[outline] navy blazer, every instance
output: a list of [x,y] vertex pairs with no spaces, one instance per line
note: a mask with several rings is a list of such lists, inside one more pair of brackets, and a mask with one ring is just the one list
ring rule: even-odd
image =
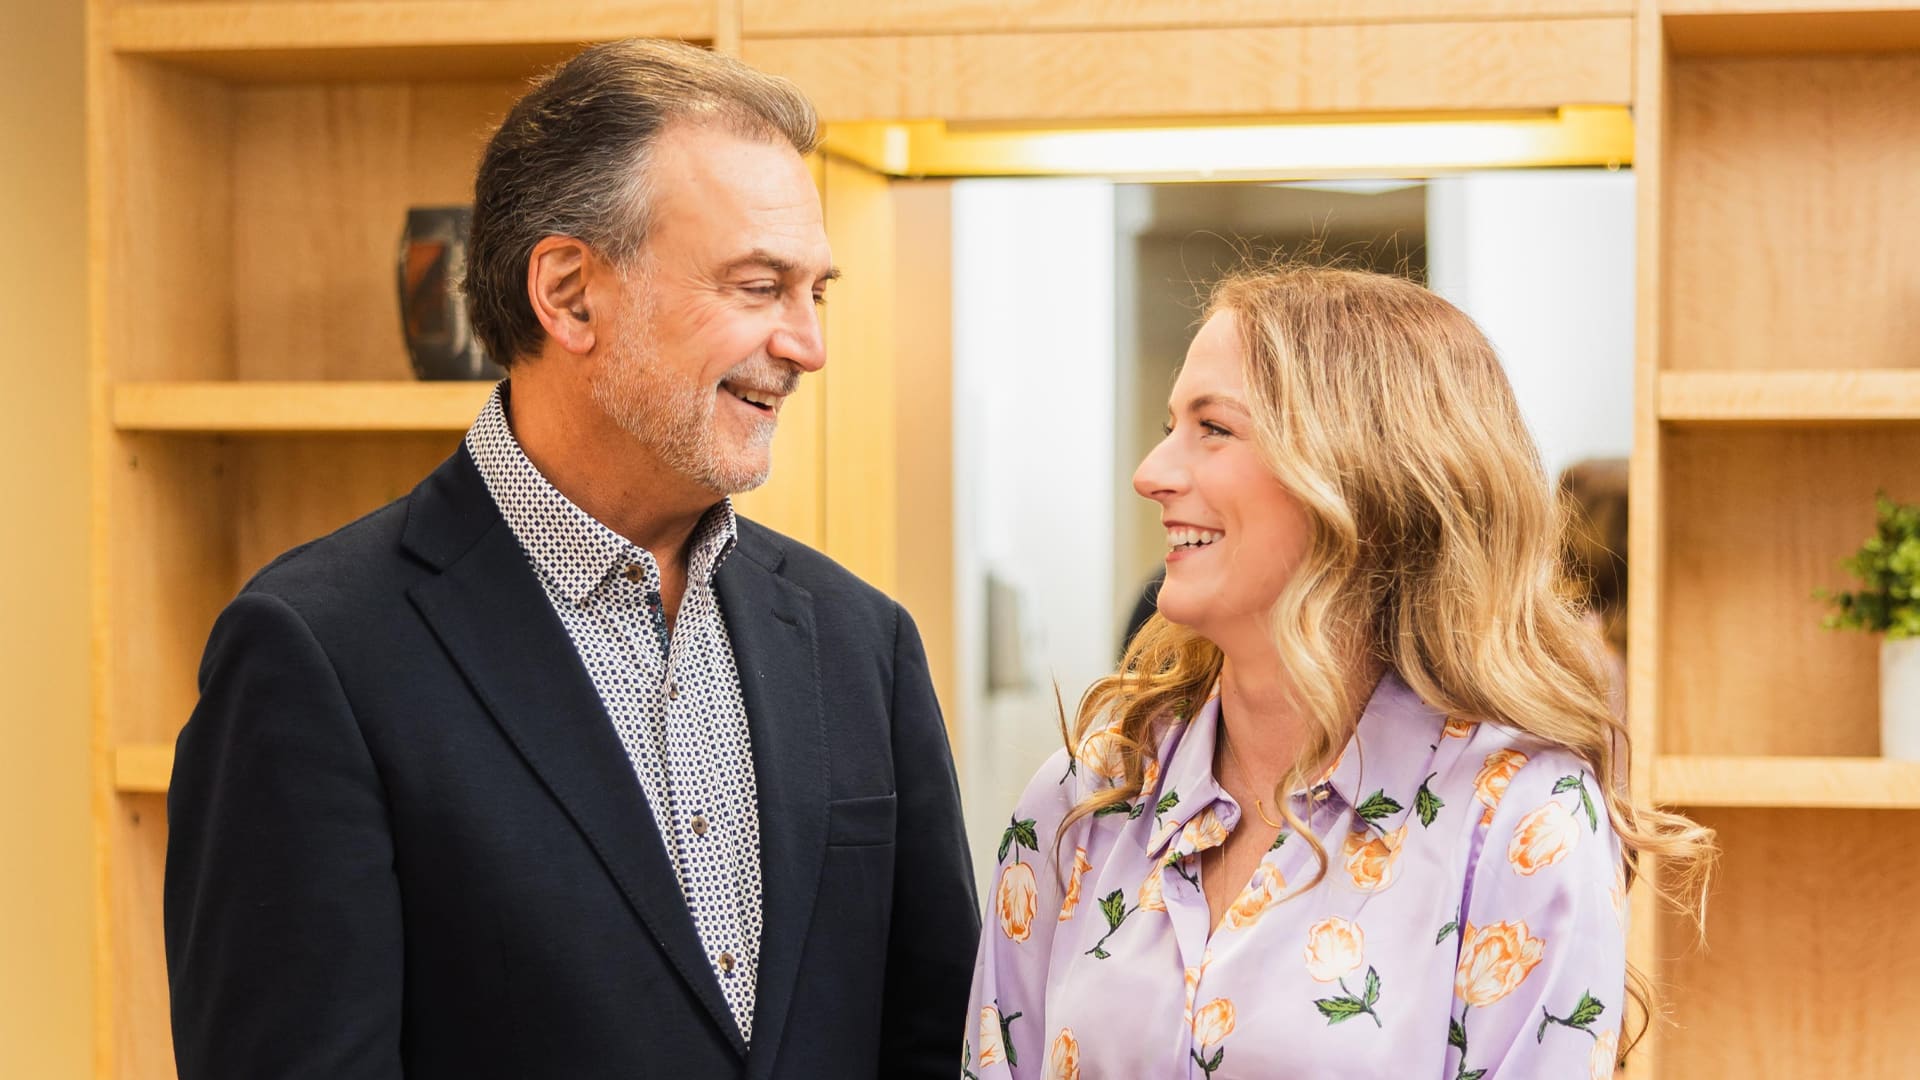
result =
[[176,1056],[182,1079],[355,1078],[834,1078],[954,1076],[979,923],[949,747],[916,628],[900,606],[815,551],[747,521],[714,583],[737,660],[751,733],[761,817],[764,926],[752,1048],[744,1044],[705,956],[640,786],[580,659],[463,446],[407,497],[275,561],[218,618],[200,670],[201,700],[179,738],[171,787],[164,912]]

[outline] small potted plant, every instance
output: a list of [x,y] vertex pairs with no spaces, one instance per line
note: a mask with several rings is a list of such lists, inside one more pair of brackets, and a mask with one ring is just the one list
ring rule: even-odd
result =
[[1882,755],[1888,758],[1920,761],[1920,506],[1897,503],[1881,493],[1876,496],[1878,523],[1876,533],[1841,565],[1862,583],[1860,590],[1821,595],[1835,607],[1823,622],[1829,629],[1856,629],[1883,634],[1880,663]]

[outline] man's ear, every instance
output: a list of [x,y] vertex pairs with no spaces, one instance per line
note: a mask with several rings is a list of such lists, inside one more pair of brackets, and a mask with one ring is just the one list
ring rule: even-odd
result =
[[537,243],[530,254],[527,277],[528,296],[533,312],[551,338],[565,351],[582,356],[594,349],[597,331],[607,313],[595,310],[595,300],[605,300],[606,265],[586,242],[568,236],[548,236]]

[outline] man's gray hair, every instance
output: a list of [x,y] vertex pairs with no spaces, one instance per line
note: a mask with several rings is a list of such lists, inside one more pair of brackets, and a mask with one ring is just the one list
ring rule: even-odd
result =
[[504,367],[540,350],[546,334],[528,302],[527,275],[532,249],[553,234],[580,239],[622,266],[639,251],[650,229],[649,157],[658,137],[677,121],[710,124],[748,138],[783,139],[804,155],[817,147],[820,127],[814,107],[788,80],[756,71],[737,60],[675,41],[627,40],[592,46],[542,78],[512,109],[489,142],[478,171],[464,288],[474,332],[491,357]]

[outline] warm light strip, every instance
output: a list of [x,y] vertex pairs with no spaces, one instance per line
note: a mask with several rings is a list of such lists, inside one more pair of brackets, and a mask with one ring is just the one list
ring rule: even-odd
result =
[[1099,176],[1164,180],[1278,180],[1381,173],[1412,177],[1483,168],[1595,166],[1618,167],[1632,163],[1633,130],[1627,109],[1610,107],[1569,107],[1538,116],[1499,118],[1445,118],[1095,129],[951,130],[939,122],[829,125],[824,148],[892,176]]

